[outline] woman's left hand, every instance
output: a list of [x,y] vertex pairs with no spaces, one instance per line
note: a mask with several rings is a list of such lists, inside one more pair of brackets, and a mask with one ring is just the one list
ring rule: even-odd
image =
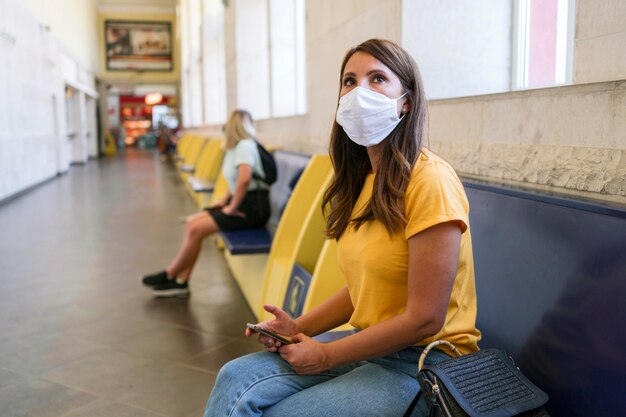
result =
[[304,375],[308,375],[317,374],[327,370],[333,367],[328,354],[326,344],[320,343],[302,333],[292,336],[293,344],[285,345],[281,346],[278,351],[281,357],[291,365],[297,374]]
[[239,217],[244,218],[246,217],[244,213],[229,205],[226,206],[221,209],[222,213],[231,216],[235,216]]

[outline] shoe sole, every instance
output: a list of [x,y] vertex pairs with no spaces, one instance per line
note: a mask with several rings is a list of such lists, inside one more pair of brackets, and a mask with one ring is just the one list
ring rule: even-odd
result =
[[189,297],[190,293],[191,292],[187,289],[171,289],[167,290],[161,290],[157,291],[155,290],[153,291],[153,295],[159,298],[168,298],[175,297],[184,298]]
[[142,282],[143,285],[149,288],[152,288],[158,285],[161,285],[167,283],[167,281],[162,281],[164,282],[154,283],[148,283]]

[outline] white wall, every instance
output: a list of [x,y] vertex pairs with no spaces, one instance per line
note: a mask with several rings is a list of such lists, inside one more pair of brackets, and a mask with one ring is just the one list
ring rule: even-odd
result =
[[626,79],[626,0],[576,0],[577,8],[577,19],[575,41],[575,52],[574,83],[582,83]]
[[99,146],[96,116],[97,101],[94,97],[86,96],[85,99],[85,106],[86,124],[85,139],[87,147],[87,154],[88,158],[96,158],[99,154]]
[[[90,70],[82,66],[17,0],[0,0],[0,55],[3,59],[0,68],[0,151],[0,201],[29,187],[68,170],[72,157],[71,143],[67,136],[67,115],[65,103],[65,87],[67,82],[93,95],[94,77]],[[83,110],[85,120],[95,119],[95,114],[88,114]]]
[[72,56],[93,72],[97,70],[99,62],[98,34],[95,22],[97,15],[97,5],[95,0],[17,0],[39,22],[48,28],[53,37],[61,42]]
[[[513,0],[487,0],[479,2],[462,2],[450,0],[363,0],[308,0],[307,5],[307,79],[308,113],[302,116],[266,119],[257,122],[260,138],[268,144],[306,153],[327,152],[327,143],[337,101],[341,60],[347,49],[371,37],[383,37],[399,42],[414,55],[422,70],[430,103],[430,146],[449,160],[461,174],[486,179],[542,187],[560,192],[583,192],[600,199],[626,201],[626,121],[625,66],[626,3],[622,0],[577,0],[574,81],[579,85],[510,92],[512,12]],[[237,61],[235,51],[235,0],[230,0],[225,17],[227,94],[229,110],[237,106],[237,88],[250,88],[236,83],[236,66],[246,64]],[[219,126],[198,130],[209,135],[219,133]],[[462,98],[434,99],[453,96]]]
[[511,58],[511,42],[512,2],[500,0],[465,1],[451,0],[404,0],[402,4],[402,44],[416,60],[420,68],[424,82],[426,94],[429,99],[466,96],[506,91],[510,90]]
[[[348,49],[370,38],[378,37],[400,42],[401,34],[401,0],[308,0],[306,4],[307,27],[306,32],[306,51],[307,115],[269,119],[257,122],[259,134],[262,140],[271,145],[302,152],[327,152],[328,139],[336,107],[340,81],[340,68],[343,57]],[[229,48],[233,46],[234,31],[226,32],[227,58],[227,77],[230,81],[229,90],[234,80],[235,66],[239,64],[229,52]],[[234,21],[232,4],[237,0],[230,0],[226,18]],[[237,106],[236,97],[229,92],[229,109]]]

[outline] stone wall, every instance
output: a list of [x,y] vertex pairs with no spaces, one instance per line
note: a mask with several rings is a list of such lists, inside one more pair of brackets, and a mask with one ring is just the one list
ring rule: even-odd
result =
[[453,164],[460,173],[492,180],[509,180],[616,196],[626,196],[626,81],[609,82],[513,92],[466,98],[432,101],[430,107],[430,146]]

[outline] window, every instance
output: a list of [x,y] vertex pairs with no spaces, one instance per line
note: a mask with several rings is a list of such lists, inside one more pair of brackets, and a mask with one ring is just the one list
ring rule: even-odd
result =
[[496,93],[511,90],[512,25],[514,0],[490,0],[470,1],[448,0],[402,1],[402,44],[416,60],[420,68],[428,99],[439,99]]
[[266,0],[239,0],[235,3],[236,7],[236,62],[237,84],[237,107],[250,111],[254,119],[261,119],[270,117],[269,72],[269,62],[268,13]]
[[516,35],[515,46],[516,51],[514,64],[513,89],[520,89],[542,87],[560,84],[570,83],[572,78],[572,67],[574,0],[517,0],[516,5],[515,31]]
[[304,0],[270,0],[270,45],[271,67],[271,110],[272,116],[287,116],[297,114],[302,114],[306,111],[305,90],[305,56],[304,15]]
[[177,22],[176,29],[176,38],[180,41],[181,77],[180,107],[181,117],[181,121],[184,126],[189,126],[190,124],[189,110],[190,104],[188,93],[188,81],[186,73],[189,60],[187,51],[188,51],[187,31],[184,29],[187,25],[186,12],[186,7],[185,2],[181,1],[176,7]]
[[305,50],[304,21],[305,23],[304,0],[237,0],[236,5],[236,34],[237,106],[249,110],[256,119],[296,115],[306,112]]
[[188,84],[189,88],[188,92],[190,109],[188,109],[191,126],[198,126],[202,124],[203,111],[202,82],[202,52],[201,47],[202,43],[201,36],[201,5],[200,0],[189,0],[187,3],[187,21],[188,27],[184,29],[188,36],[188,66],[185,71],[188,77]]
[[193,115],[194,111],[192,101],[193,82],[190,78],[192,61],[191,46],[191,35],[189,13],[189,1],[181,1],[177,7],[178,21],[178,35],[180,36],[181,48],[181,111],[183,125],[187,127],[194,125],[196,121]]
[[199,126],[205,124],[223,124],[227,117],[225,50],[224,52],[224,7],[221,0],[182,0],[179,4],[182,60],[181,89],[182,87],[183,122],[185,126]]
[[204,0],[203,8],[204,16],[202,24],[202,56],[203,77],[204,124],[223,124],[227,118],[226,79],[224,41],[224,12],[222,0]]

